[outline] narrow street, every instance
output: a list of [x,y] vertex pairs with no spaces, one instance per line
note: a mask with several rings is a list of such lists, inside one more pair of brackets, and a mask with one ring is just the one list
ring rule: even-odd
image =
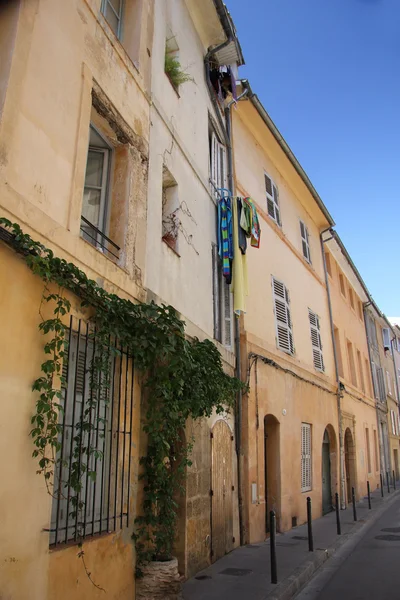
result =
[[400,552],[400,496],[366,532],[356,544],[347,544],[329,561],[320,570],[311,582],[296,596],[296,600],[335,600],[339,597],[354,600],[366,600],[370,598],[379,598],[379,600],[397,600],[400,596],[400,570],[399,566]]

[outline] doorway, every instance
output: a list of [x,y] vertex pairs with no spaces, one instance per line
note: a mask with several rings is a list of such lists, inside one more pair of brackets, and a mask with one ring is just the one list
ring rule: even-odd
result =
[[394,449],[394,463],[395,477],[397,481],[399,478],[399,463],[398,450],[396,449]]
[[233,456],[232,453],[233,436],[229,427],[225,421],[221,419],[216,422],[212,430],[212,491],[211,514],[211,524],[212,562],[214,562],[233,549],[233,488],[232,465]]
[[330,459],[331,452],[330,441],[328,431],[329,430],[325,429],[322,446],[322,506],[323,514],[326,514],[332,510],[332,502],[331,479],[331,457]]
[[345,460],[346,478],[347,500],[349,504],[352,502],[352,487],[356,488],[355,465],[355,460],[356,460],[354,443],[352,434],[350,429],[348,427],[345,432]]
[[264,419],[264,461],[265,517],[265,530],[268,535],[269,531],[269,511],[274,510],[276,514],[277,530],[279,530],[280,516],[280,450],[279,427],[279,421],[272,415],[267,415]]

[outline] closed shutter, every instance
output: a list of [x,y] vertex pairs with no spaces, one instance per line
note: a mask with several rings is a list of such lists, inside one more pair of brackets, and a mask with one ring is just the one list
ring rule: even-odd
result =
[[311,444],[311,424],[302,423],[301,428],[301,491],[303,492],[311,490],[312,480],[312,467]]
[[213,288],[214,331],[214,338],[231,349],[233,342],[233,302],[231,288],[226,282],[222,272],[222,262],[218,254],[218,250],[216,245],[212,243],[212,266]]
[[267,204],[267,208],[269,216],[279,225],[281,225],[278,189],[269,176],[265,173],[265,184]]
[[294,354],[294,347],[290,307],[290,301],[288,291],[284,284],[273,277],[272,282],[276,324],[277,342],[277,347],[285,352],[289,354]]
[[379,392],[379,397],[382,402],[386,399],[386,393],[384,379],[383,370],[380,366],[378,369],[377,367],[377,376]]
[[396,435],[396,429],[395,418],[395,414],[393,410],[390,411],[391,416],[391,420],[392,430],[393,435]]
[[391,395],[392,395],[391,382],[390,373],[387,371],[386,370],[387,384],[388,394]]
[[312,347],[314,367],[320,371],[324,371],[324,365],[322,349],[322,345],[320,331],[320,325],[319,318],[314,312],[309,309],[309,317]]
[[220,277],[221,275],[219,265],[220,258],[219,260],[217,245],[212,243],[212,271],[213,293],[213,310],[214,332],[214,339],[220,342],[222,341],[221,332],[221,325],[220,302],[219,300],[220,296]]
[[400,434],[400,421],[398,411],[397,409],[395,414],[396,416],[397,432],[398,437]]
[[222,302],[223,318],[222,325],[223,331],[222,342],[226,347],[230,348],[232,345],[233,331],[232,333],[233,316],[232,295],[230,286],[226,282],[225,278],[222,277],[221,287],[222,291]]
[[377,369],[375,363],[371,361],[372,379],[373,380],[374,396],[377,399],[381,398],[380,397],[379,388],[377,376]]
[[311,258],[309,240],[309,235],[308,230],[304,222],[300,221],[300,228],[302,244],[302,249],[304,258],[311,264]]

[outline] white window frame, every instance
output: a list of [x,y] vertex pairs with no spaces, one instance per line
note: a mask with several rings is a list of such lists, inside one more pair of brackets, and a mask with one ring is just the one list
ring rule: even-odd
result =
[[283,282],[272,276],[271,282],[274,305],[275,322],[276,330],[276,343],[278,348],[284,352],[291,355],[295,354],[292,323],[290,308],[290,299],[288,290]]
[[233,347],[234,332],[233,331],[233,295],[231,290],[231,286],[226,283],[226,280],[222,273],[222,262],[218,254],[218,250],[216,244],[212,244],[212,251],[213,290],[214,316],[214,338],[221,343],[227,348],[231,350]]
[[[389,328],[382,328],[382,332],[383,344],[384,348],[388,348],[391,354],[391,345],[390,332]],[[386,336],[386,340],[385,338]]]
[[388,394],[392,396],[392,392],[391,379],[389,371],[386,370],[387,388]]
[[400,354],[400,338],[396,337],[397,346],[397,350]]
[[310,265],[312,264],[309,237],[309,232],[307,227],[305,223],[301,220],[299,220],[301,237],[303,257]]
[[306,423],[302,423],[301,426],[301,492],[309,492],[312,488],[312,451],[311,424]]
[[[123,22],[124,6],[125,0],[121,0],[119,15],[115,10],[110,0],[102,0],[101,11],[105,18],[111,29],[120,41],[122,37],[122,26]],[[107,16],[107,6],[113,12],[118,22],[117,31],[115,31],[111,24],[108,20],[106,14]]]
[[210,178],[212,190],[212,195],[218,200],[221,195],[218,190],[222,188],[227,188],[227,155],[225,146],[220,142],[214,131],[211,132],[210,165]]
[[[281,219],[279,199],[279,193],[278,188],[271,177],[264,171],[264,177],[265,189],[267,205],[267,211],[270,218],[277,223],[277,225],[281,227],[282,224]],[[270,182],[268,187],[267,180]],[[270,193],[269,188],[271,191]]]
[[313,311],[309,307],[308,311],[310,328],[310,334],[312,347],[313,361],[314,366],[317,371],[324,372],[325,368],[323,358],[323,350],[321,337],[320,330],[320,320],[318,315]]

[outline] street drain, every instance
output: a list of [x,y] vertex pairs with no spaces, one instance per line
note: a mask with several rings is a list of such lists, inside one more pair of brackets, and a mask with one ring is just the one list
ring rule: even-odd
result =
[[380,535],[375,537],[375,539],[379,540],[388,541],[400,541],[400,535],[393,535],[387,534],[389,535]]
[[230,568],[228,568],[218,573],[223,575],[240,576],[244,576],[249,574],[253,571],[249,569]]
[[400,527],[394,527],[390,528],[384,528],[380,531],[386,532],[393,533],[399,533],[400,531]]
[[198,580],[207,580],[212,578],[211,576],[207,575],[199,575],[201,576],[196,576],[195,579]]
[[292,536],[291,540],[292,539],[301,540],[307,541],[308,539],[308,537],[304,536]]

